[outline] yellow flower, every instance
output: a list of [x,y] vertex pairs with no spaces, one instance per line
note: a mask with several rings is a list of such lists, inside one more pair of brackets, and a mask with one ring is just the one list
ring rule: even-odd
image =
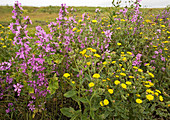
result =
[[143,72],[143,70],[142,69],[138,69],[139,72]]
[[125,76],[127,75],[124,73],[120,73],[120,75]]
[[157,92],[153,93],[157,96],[160,94]]
[[152,73],[148,72],[149,75],[154,78],[154,75]]
[[72,31],[75,31],[77,28],[75,26]]
[[117,30],[122,28],[119,27],[115,29],[117,29]]
[[95,52],[98,50],[93,49],[90,51]]
[[107,78],[108,81],[110,81],[110,78]]
[[75,84],[75,81],[72,81],[72,84]]
[[114,76],[117,78],[120,76],[118,75]]
[[120,68],[122,65],[123,64],[119,64]]
[[98,54],[94,54],[94,56],[100,58],[100,55]]
[[161,27],[165,27],[165,25],[161,25]]
[[145,66],[149,66],[150,64],[151,63],[147,63],[146,65],[145,63]]
[[129,81],[126,81],[127,86],[128,85],[129,85],[133,84]]
[[161,91],[156,89],[155,91],[161,94]]
[[142,100],[140,99],[136,99],[136,103],[141,104],[142,102]]
[[134,76],[129,76],[129,78],[134,78]]
[[2,46],[4,48],[8,46]]
[[84,51],[80,51],[80,54],[84,55],[86,53],[86,49],[82,50]]
[[104,80],[101,81],[106,82],[105,78]]
[[132,55],[132,53],[131,52],[127,52],[127,54]]
[[151,89],[147,89],[146,92],[148,93],[152,93],[153,94],[154,93]]
[[120,44],[122,43],[117,43],[118,46],[122,45]]
[[136,94],[137,97],[140,97],[140,94]]
[[92,64],[89,62],[86,63],[88,66]]
[[96,20],[92,20],[93,23],[96,23],[98,21]]
[[124,58],[121,60],[126,61],[127,60],[126,57],[122,57]]
[[82,22],[82,20],[77,21],[80,22]]
[[126,84],[122,83],[121,86],[122,88],[126,89]]
[[149,85],[145,85],[145,87],[150,88],[148,87],[152,87]]
[[92,48],[87,48],[87,50],[92,50]]
[[80,32],[82,30],[77,30],[77,32]]
[[163,97],[161,96],[159,96],[159,100],[162,101],[163,101]]
[[120,84],[120,81],[116,80],[117,81],[114,81],[115,86],[116,85]]
[[138,69],[138,67],[134,66],[133,67],[134,69]]
[[108,89],[108,92],[111,94],[113,94],[113,89]]
[[70,74],[69,73],[65,73],[63,76],[66,78],[70,77]]
[[150,101],[154,99],[154,96],[150,94],[149,94],[145,96],[147,97],[146,98]]
[[102,101],[100,101],[100,105],[103,106],[104,106]]
[[94,85],[93,81],[92,83],[91,81],[89,84],[89,87],[93,87]]
[[166,48],[164,48],[164,50],[169,50]]
[[145,78],[143,75],[142,78]]
[[112,61],[112,64],[116,63],[116,61]]
[[125,71],[125,68],[122,68],[122,71]]
[[109,103],[110,102],[106,99],[103,101],[104,105],[108,105]]
[[103,61],[103,65],[106,65],[107,64],[106,60],[104,63]]
[[95,74],[94,73],[93,78],[99,78],[101,76],[99,74]]

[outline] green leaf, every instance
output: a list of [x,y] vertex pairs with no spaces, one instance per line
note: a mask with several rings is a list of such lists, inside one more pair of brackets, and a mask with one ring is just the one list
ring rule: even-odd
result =
[[68,98],[73,96],[77,94],[77,91],[72,90],[67,92],[63,95]]
[[72,67],[73,70],[77,72],[79,72],[79,70],[75,68]]
[[75,113],[75,110],[71,107],[69,108],[61,108],[60,110],[62,114],[68,117],[72,117]]
[[80,115],[81,117],[81,111],[79,110],[77,111],[75,111],[75,113],[71,118],[70,120],[74,120]]
[[82,97],[78,99],[83,103],[88,103],[88,100],[85,98]]

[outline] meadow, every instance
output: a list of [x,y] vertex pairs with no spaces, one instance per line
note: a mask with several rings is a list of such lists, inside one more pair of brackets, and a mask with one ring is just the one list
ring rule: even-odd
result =
[[170,8],[140,8],[140,0],[131,3],[131,7],[119,7],[119,3],[113,3],[114,7],[67,7],[64,3],[60,7],[56,6],[40,7],[33,7],[23,6],[17,2],[13,6],[0,6],[0,64],[0,120],[94,120],[166,120],[170,119],[170,100],[169,91],[170,69],[170,53],[169,49],[170,31]]

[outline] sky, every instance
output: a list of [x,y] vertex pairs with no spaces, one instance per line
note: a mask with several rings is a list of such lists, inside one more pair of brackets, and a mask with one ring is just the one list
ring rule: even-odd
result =
[[[48,6],[50,5],[55,6],[59,6],[63,3],[66,3],[67,6],[89,6],[100,7],[98,6],[103,7],[110,7],[112,6],[112,2],[113,0],[18,0],[21,4],[23,6],[38,6],[36,7],[44,6]],[[151,8],[163,8],[169,5],[170,5],[170,0],[142,0],[141,5],[142,3],[142,7]],[[0,5],[8,5],[13,6],[13,5],[16,0],[0,0]],[[127,5],[123,2],[125,1],[129,1],[127,0],[122,0],[122,6]],[[116,1],[118,0],[115,0]]]

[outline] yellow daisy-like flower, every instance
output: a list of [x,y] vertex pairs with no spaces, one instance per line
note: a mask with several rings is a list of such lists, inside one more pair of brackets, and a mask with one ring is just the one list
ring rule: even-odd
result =
[[127,60],[126,57],[122,57],[124,58],[121,60],[126,61]]
[[143,70],[142,69],[138,69],[139,72],[143,72]]
[[93,87],[95,84],[92,82],[91,81],[88,85],[90,86],[88,87]]
[[136,94],[137,97],[140,97],[140,94]]
[[104,105],[108,105],[109,103],[110,102],[106,99],[103,101]]
[[106,60],[104,63],[103,61],[103,65],[106,65],[107,64]]
[[74,31],[78,28],[75,27],[71,30]]
[[100,78],[100,75],[99,74],[95,74],[94,73],[93,78],[97,78],[95,79]]
[[87,50],[92,50],[92,48],[87,48]]
[[114,76],[117,78],[120,76],[118,75]]
[[122,68],[122,71],[125,71],[125,68]]
[[93,52],[94,52],[98,51],[95,49],[90,50]]
[[150,88],[148,87],[152,87],[149,85],[145,85],[145,87]]
[[127,52],[127,54],[132,55],[132,53],[131,52]]
[[157,92],[153,93],[157,96],[160,94]]
[[123,64],[119,64],[120,68],[122,65]]
[[86,63],[88,66],[92,64],[89,62]]
[[116,61],[112,61],[112,64],[116,63]]
[[148,72],[149,75],[154,78],[154,75],[152,73]]
[[142,100],[140,99],[136,99],[136,103],[141,104],[142,102]]
[[111,94],[113,94],[113,89],[108,89],[108,92]]
[[138,67],[134,66],[133,67],[134,69],[138,69]]
[[128,85],[129,85],[133,84],[129,81],[126,81],[127,86]]
[[134,78],[134,76],[129,76],[129,78]]
[[161,91],[156,89],[155,91],[161,94]]
[[100,101],[100,105],[103,106],[104,106],[103,103],[103,101]]
[[159,96],[159,100],[162,102],[163,101],[163,97],[161,96]]
[[118,46],[123,45],[121,43],[117,43]]
[[66,78],[70,77],[70,74],[69,73],[65,73],[63,76]]
[[75,81],[72,81],[72,84],[75,84]]
[[161,27],[165,27],[165,25],[161,25]]
[[92,20],[93,23],[97,23],[97,20]]
[[147,97],[146,98],[150,101],[154,99],[154,96],[150,94],[149,94],[145,96]]
[[126,84],[122,83],[121,86],[122,88],[126,89],[127,88]]
[[106,82],[105,78],[104,80],[101,81]]
[[125,76],[127,75],[124,73],[120,73],[120,75]]
[[151,89],[147,89],[146,92],[148,93],[152,93],[153,94],[154,93]]
[[115,81],[114,82],[115,86],[116,85],[120,84],[120,82],[121,81],[117,80]]
[[145,63],[145,66],[149,66],[150,64],[151,63],[147,63],[146,65]]
[[86,49],[82,50],[84,51],[80,51],[80,54],[84,55],[86,53]]
[[94,54],[94,56],[100,58],[100,55],[98,54]]

